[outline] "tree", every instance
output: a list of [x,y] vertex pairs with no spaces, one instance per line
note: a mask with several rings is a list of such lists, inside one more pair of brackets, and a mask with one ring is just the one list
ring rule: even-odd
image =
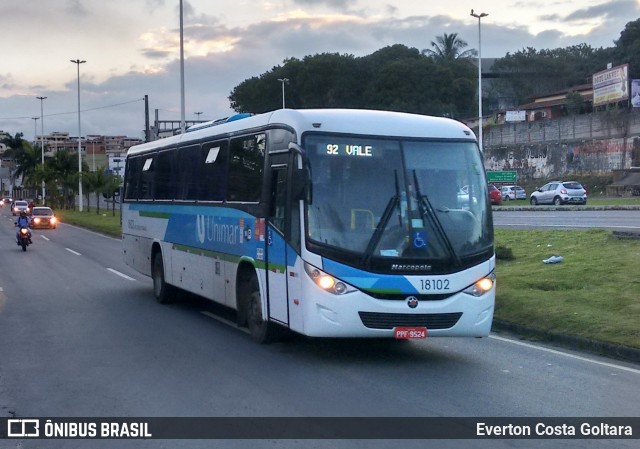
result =
[[566,96],[566,108],[569,115],[579,114],[585,106],[585,101],[583,96],[578,92],[569,92]]
[[592,74],[602,69],[607,58],[610,58],[611,50],[595,49],[586,44],[578,45],[550,50],[539,50],[529,47],[512,54],[508,54],[494,63],[493,70],[498,76],[493,85],[496,95],[513,99],[516,104],[523,104],[529,101],[531,97],[555,92],[579,85],[591,83]]
[[463,50],[468,46],[467,42],[459,38],[457,33],[448,34],[444,32],[443,36],[436,37],[436,41],[431,41],[431,45],[435,50],[423,49],[421,54],[440,60],[452,61],[456,59],[477,57],[478,53],[475,49]]
[[87,179],[87,201],[89,201],[89,197],[90,193],[96,193],[96,213],[99,214],[100,195],[108,191],[107,189],[110,183],[110,179],[113,175],[106,173],[106,168],[103,166],[99,166],[95,172],[90,172],[83,174],[83,179]]
[[23,133],[18,132],[20,133],[16,133],[14,137],[7,137],[1,140],[4,144],[9,148],[5,154],[7,156],[11,156],[11,157],[15,156],[15,151],[22,148],[23,137]]
[[306,108],[360,108],[401,111],[437,115],[456,115],[471,110],[475,88],[475,67],[465,58],[442,62],[422,55],[418,49],[398,44],[383,48],[369,55],[357,58],[349,54],[326,53],[306,57],[301,60],[294,58],[284,61],[284,66],[278,66],[259,76],[244,81],[234,89],[230,97],[232,107],[237,111],[264,112],[279,108],[282,103],[280,84],[276,79],[289,78],[290,82],[285,89],[287,107]]
[[41,155],[40,151],[36,149],[28,142],[24,140],[20,140],[20,147],[14,148],[14,153],[13,155],[16,161],[17,167],[15,174],[15,178],[22,176],[23,178],[23,184],[34,183],[33,176],[38,165],[41,164]]
[[620,34],[620,38],[615,41],[615,47],[613,51],[614,57],[615,65],[629,63],[630,78],[640,78],[640,19],[627,23],[624,30]]
[[103,195],[106,198],[112,198],[112,215],[115,216],[115,205],[116,201],[115,200],[116,192],[118,192],[121,186],[121,181],[118,176],[111,173],[107,175],[104,186]]
[[50,164],[55,175],[53,182],[56,187],[55,189],[49,189],[49,196],[51,199],[55,191],[56,196],[54,200],[59,201],[61,206],[68,209],[73,208],[75,203],[74,199],[76,190],[78,185],[78,166],[77,157],[66,150],[58,150],[53,158],[48,159],[46,163]]

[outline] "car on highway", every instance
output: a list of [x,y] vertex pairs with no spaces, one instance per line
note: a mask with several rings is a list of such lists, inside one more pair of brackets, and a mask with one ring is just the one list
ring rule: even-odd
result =
[[13,203],[12,204],[12,215],[15,216],[19,215],[23,210],[28,215],[30,213],[29,206],[28,202],[23,200],[18,200]]
[[9,197],[2,197],[4,198],[0,199],[0,206],[9,205],[13,202],[13,199]]
[[506,185],[501,187],[500,192],[501,190],[502,200],[506,201],[522,199],[522,200],[526,200],[526,192],[524,188],[520,186],[516,185]]
[[578,182],[574,181],[552,181],[537,189],[530,196],[530,205],[547,204],[551,204],[559,206],[563,204],[587,204],[587,193],[583,186]]
[[494,185],[489,183],[488,188],[490,201],[492,205],[500,205],[502,202],[502,196],[501,191]]
[[37,228],[45,228],[56,229],[58,221],[50,207],[39,206],[33,208],[32,213],[30,219],[30,227],[34,229]]

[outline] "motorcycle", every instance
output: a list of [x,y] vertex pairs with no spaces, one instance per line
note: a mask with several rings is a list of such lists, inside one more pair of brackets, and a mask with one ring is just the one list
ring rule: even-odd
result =
[[28,228],[26,227],[21,227],[19,231],[18,240],[18,245],[20,245],[21,246],[23,251],[26,251],[27,246],[32,243],[31,242],[31,234]]

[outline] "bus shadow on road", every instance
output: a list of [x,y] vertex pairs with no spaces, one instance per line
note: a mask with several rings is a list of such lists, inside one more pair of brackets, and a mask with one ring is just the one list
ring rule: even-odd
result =
[[[387,362],[396,365],[409,364],[413,366],[422,363],[441,366],[453,363],[470,363],[465,354],[458,350],[453,351],[448,347],[450,342],[454,340],[462,340],[462,338],[430,338],[414,340],[399,340],[387,338],[317,338],[304,336],[290,331],[285,331],[281,339],[277,342],[264,346],[266,350],[273,351],[298,357],[318,359],[327,362],[334,362],[343,364],[362,363],[376,363]],[[181,291],[180,296],[173,306],[199,312],[240,331],[247,334],[247,329],[237,327],[236,322],[236,311],[230,308],[194,294]],[[463,339],[469,341],[480,341],[484,339]]]

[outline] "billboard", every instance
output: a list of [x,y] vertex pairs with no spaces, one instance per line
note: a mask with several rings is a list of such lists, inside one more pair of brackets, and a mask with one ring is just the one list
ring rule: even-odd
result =
[[592,75],[593,85],[593,106],[597,106],[620,101],[624,101],[629,99],[629,91],[628,64],[624,64],[596,73]]
[[519,111],[506,111],[506,115],[505,120],[508,122],[518,122],[525,121],[526,119],[526,111],[522,110],[517,110]]
[[635,108],[640,107],[640,79],[634,79],[631,83],[631,105]]

